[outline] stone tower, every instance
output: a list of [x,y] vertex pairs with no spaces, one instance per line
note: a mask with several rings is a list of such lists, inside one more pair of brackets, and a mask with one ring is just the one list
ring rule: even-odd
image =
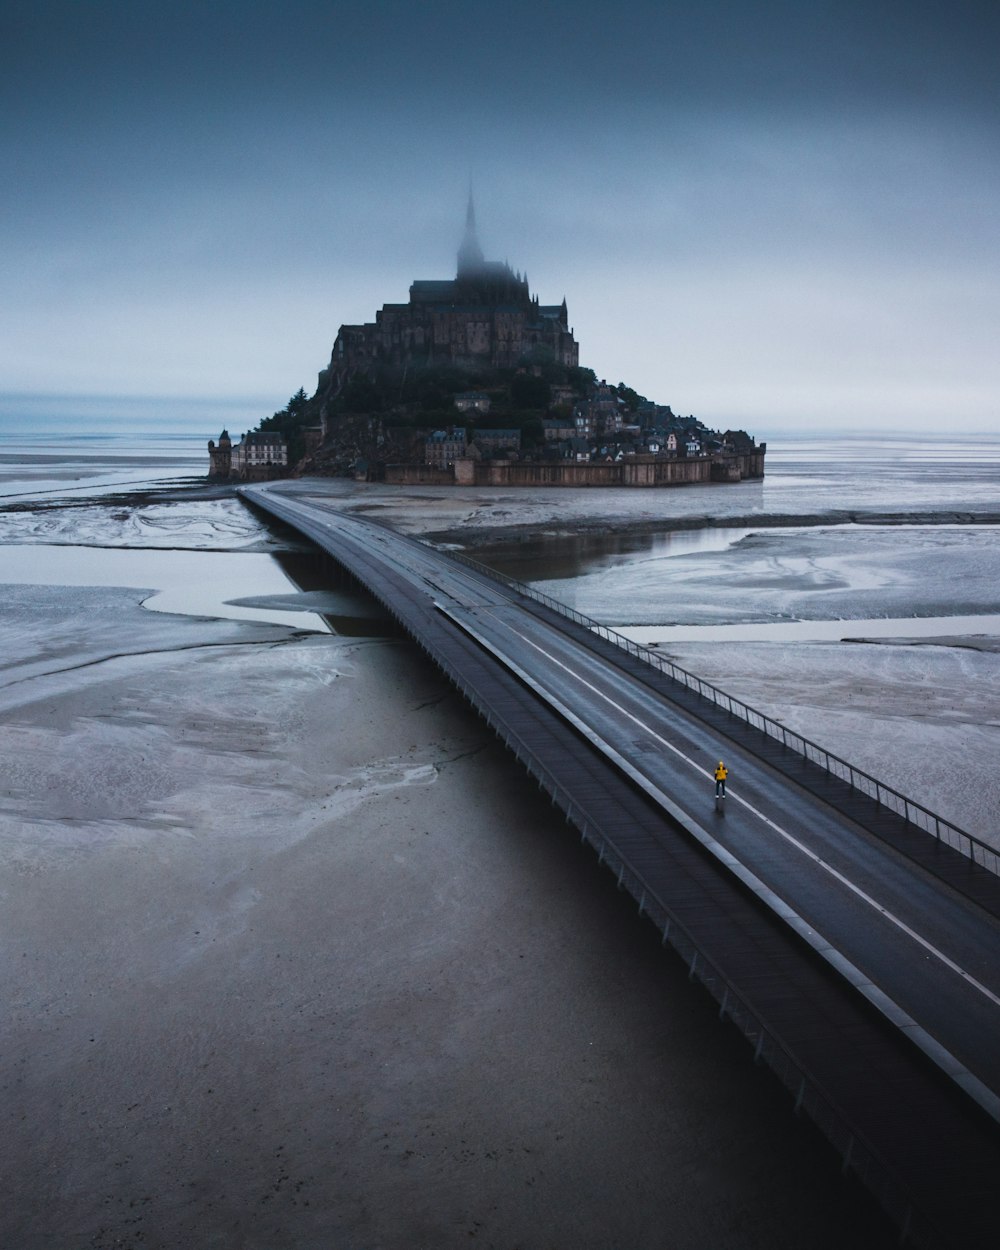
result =
[[513,270],[507,262],[486,260],[479,244],[474,200],[470,189],[466,212],[465,230],[457,255],[457,272],[454,279],[417,279],[411,283],[408,303],[384,304],[371,323],[341,325],[327,366],[317,379],[323,414],[327,400],[335,398],[354,376],[375,378],[381,373],[444,365],[479,371],[486,369],[515,369],[536,352],[570,368],[579,364],[579,350],[569,323],[566,300],[559,305],[543,305],[530,292],[527,275]]
[[223,429],[217,446],[213,439],[208,441],[208,451],[210,462],[209,477],[227,479],[231,476],[232,460],[232,446],[230,437],[227,430]]
[[467,207],[465,233],[457,255],[457,275],[459,279],[480,276],[484,269],[484,255],[478,241],[476,229],[475,208],[471,189],[470,189]]

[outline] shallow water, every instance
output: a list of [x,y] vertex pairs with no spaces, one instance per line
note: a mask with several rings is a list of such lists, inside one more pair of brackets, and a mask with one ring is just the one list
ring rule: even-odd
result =
[[151,592],[142,605],[151,610],[197,616],[264,621],[317,632],[330,632],[324,618],[316,613],[237,605],[231,601],[264,595],[289,595],[297,589],[272,555],[257,553],[175,550],[162,551],[35,544],[0,548],[0,582],[10,584],[147,588]]
[[0,583],[78,586],[124,586],[152,591],[143,606],[155,611],[276,623],[307,631],[330,632],[331,626],[319,613],[265,605],[234,604],[231,600],[296,596],[297,585],[267,550],[280,544],[258,518],[235,499],[180,499],[173,503],[120,504],[105,498],[123,490],[137,490],[203,481],[208,468],[205,441],[196,435],[128,432],[44,437],[0,436],[0,501],[14,506],[0,512]]
[[0,510],[0,544],[63,544],[100,547],[224,550],[265,549],[279,545],[272,532],[236,498],[208,499],[182,497],[170,503],[114,504],[99,501],[30,506],[21,503],[17,509]]
[[48,499],[65,496],[75,498],[104,494],[110,490],[134,489],[204,476],[207,471],[206,440],[187,434],[158,433],[144,437],[119,433],[46,436],[0,435],[0,500]]
[[709,535],[705,545],[647,542],[645,549],[591,558],[572,579],[533,577],[535,587],[605,624],[634,626],[777,624],[797,621],[842,622],[881,618],[990,617],[1000,612],[1000,542],[993,526],[847,526],[719,531]]
[[984,437],[948,441],[840,437],[820,440],[784,440],[768,445],[763,501],[767,510],[814,512],[831,509],[861,509],[869,512],[976,511],[1000,507],[1000,441]]
[[681,642],[821,642],[878,639],[915,639],[1000,638],[1000,614],[946,617],[888,617],[835,620],[786,621],[771,623],[724,625],[672,625],[620,626],[616,631],[632,641],[649,646]]
[[[1000,612],[1000,550],[995,527],[962,525],[835,525],[751,529],[738,521],[757,514],[772,519],[849,511],[862,516],[927,517],[1000,512],[1000,442],[980,439],[950,444],[855,438],[782,442],[769,447],[765,481],[658,491],[529,491],[474,492],[367,487],[343,480],[288,484],[288,490],[315,489],[351,506],[413,517],[430,514],[465,527],[538,524],[530,539],[476,551],[481,559],[606,623],[623,627],[690,628],[747,628],[741,637],[756,638],[761,627],[779,631],[810,621],[816,638],[850,620],[971,617],[991,619]],[[148,549],[125,583],[158,589],[150,608],[274,620],[307,628],[326,628],[300,613],[228,604],[226,600],[286,595],[291,586],[267,555],[252,564],[248,556],[280,546],[268,529],[234,498],[109,507],[100,497],[128,485],[162,485],[187,473],[203,481],[208,461],[201,436],[154,434],[62,435],[58,439],[0,436],[0,494],[18,507],[0,514],[0,581],[17,566],[16,545],[35,551],[35,577],[50,584],[67,568],[53,552],[69,544],[89,577],[125,576],[78,553],[84,550]],[[157,562],[172,549],[213,552],[216,563]],[[596,514],[610,517],[604,531],[567,533],[580,520],[592,522]],[[636,523],[662,527],[646,536],[627,528]],[[244,561],[224,566],[224,552],[243,553]]]
[[[702,528],[652,534],[637,534],[633,532],[541,536],[510,544],[498,543],[475,553],[476,557],[521,582],[554,583],[599,574],[614,568],[685,555],[724,551],[751,533],[749,529],[707,525]],[[557,589],[546,586],[547,591],[558,598]]]

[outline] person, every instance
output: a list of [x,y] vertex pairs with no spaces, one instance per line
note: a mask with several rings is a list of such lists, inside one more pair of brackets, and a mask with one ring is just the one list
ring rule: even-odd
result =
[[714,773],[714,777],[716,784],[716,796],[726,797],[726,780],[728,775],[728,771],[721,759]]

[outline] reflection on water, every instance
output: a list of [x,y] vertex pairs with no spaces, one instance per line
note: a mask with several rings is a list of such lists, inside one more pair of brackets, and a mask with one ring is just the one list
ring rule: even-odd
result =
[[602,533],[577,535],[555,534],[532,538],[526,541],[491,544],[475,549],[475,558],[492,569],[524,582],[541,582],[571,579],[645,559],[658,560],[683,555],[724,550],[740,541],[752,531],[747,529],[710,526],[702,529],[651,534],[617,533],[610,530]]
[[289,581],[276,560],[269,554],[171,550],[142,550],[34,544],[0,546],[0,583],[75,586],[110,586],[136,588],[153,592],[143,605],[151,610],[197,616],[262,621],[317,632],[330,632],[325,620],[315,613],[241,606],[230,601],[255,596],[289,594]]
[[128,587],[152,592],[142,605],[151,610],[184,615],[260,621],[312,632],[329,632],[348,637],[392,637],[396,630],[376,604],[319,551],[287,551],[276,554],[215,551],[138,549],[37,544],[0,545],[0,584]]
[[335,607],[333,611],[322,611],[321,616],[332,633],[347,637],[379,637],[392,636],[395,631],[392,621],[366,592],[358,588],[348,574],[321,550],[301,550],[276,552],[274,558],[290,581],[304,593],[321,595]]
[[855,619],[839,620],[786,621],[769,623],[742,623],[733,625],[617,626],[616,632],[636,643],[652,647],[678,642],[835,642],[874,639],[918,639],[973,638],[993,639],[1000,636],[1000,615],[983,615]]
[[[772,440],[765,481],[658,491],[514,491],[476,494],[469,526],[519,525],[534,532],[526,541],[509,540],[475,550],[478,560],[508,575],[534,584],[587,614],[610,623],[733,625],[740,621],[954,614],[996,612],[1000,557],[985,526],[965,543],[904,529],[900,522],[918,517],[954,522],[976,513],[982,522],[1000,516],[1000,441],[951,442],[856,438],[819,441]],[[52,438],[0,435],[0,501],[4,541],[24,548],[0,545],[0,580],[72,585],[120,585],[155,590],[147,605],[159,610],[278,622],[289,626],[365,636],[392,633],[372,602],[317,556],[288,552],[278,561],[258,549],[268,541],[266,532],[231,501],[103,510],[96,496],[142,477],[146,485],[186,472],[202,475],[207,468],[203,439],[192,434],[137,435],[130,432]],[[466,496],[338,483],[340,496],[374,507],[395,501],[407,507],[459,501]],[[894,532],[869,532],[845,547],[834,522],[891,515]],[[46,492],[61,498],[95,497],[94,506],[22,509],[12,499]],[[828,523],[797,534],[784,526],[821,515]],[[762,510],[783,529],[743,528]],[[117,549],[125,545],[201,547],[202,551]],[[219,545],[258,545],[257,553],[218,551]],[[573,535],[566,529],[597,523],[604,529]],[[307,593],[297,599],[289,583]]]
[[996,635],[1000,596],[1000,554],[994,525],[847,525],[750,529],[718,528],[651,536],[592,535],[576,540],[554,535],[523,545],[485,552],[489,564],[532,585],[591,618],[621,630],[636,641],[768,639],[777,641],[837,639],[863,632],[878,636],[966,634]]

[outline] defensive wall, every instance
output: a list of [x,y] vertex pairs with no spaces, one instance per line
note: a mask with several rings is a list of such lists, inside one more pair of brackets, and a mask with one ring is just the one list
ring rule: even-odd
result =
[[456,484],[456,473],[453,467],[441,467],[425,465],[396,464],[398,465],[386,465],[384,480],[388,483],[414,485],[452,486]]
[[766,446],[762,445],[750,452],[674,459],[670,458],[635,457],[612,463],[598,462],[529,462],[502,460],[477,461],[470,458],[459,459],[448,468],[401,464],[385,465],[385,481],[394,484],[463,485],[476,486],[655,487],[763,478]]

